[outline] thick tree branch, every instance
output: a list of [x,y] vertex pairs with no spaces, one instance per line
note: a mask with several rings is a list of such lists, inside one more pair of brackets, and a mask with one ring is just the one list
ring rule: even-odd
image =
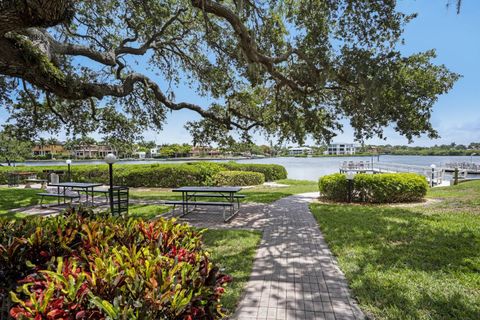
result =
[[21,1],[15,0],[0,0],[0,37],[9,32],[31,27],[51,27],[71,20],[74,14],[74,0],[25,0]]

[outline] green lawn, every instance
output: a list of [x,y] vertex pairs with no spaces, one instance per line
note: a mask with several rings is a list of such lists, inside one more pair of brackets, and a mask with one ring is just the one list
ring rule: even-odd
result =
[[[318,183],[314,181],[284,179],[286,180],[277,180],[276,183],[289,185],[286,187],[275,187],[259,186],[252,188],[246,188],[241,191],[240,194],[246,194],[245,198],[240,201],[244,202],[271,203],[286,196],[301,193],[318,191]],[[139,190],[131,189],[131,198],[135,199],[152,200],[176,200],[181,199],[181,194],[177,194],[165,189],[160,189],[150,188],[148,189],[141,189]]]
[[0,217],[17,218],[24,216],[24,215],[16,213],[9,213],[8,211],[16,208],[34,205],[38,204],[40,201],[40,197],[36,195],[40,191],[36,189],[28,189],[6,188],[0,188]]
[[233,277],[233,282],[228,285],[225,295],[222,298],[222,303],[231,314],[235,309],[236,305],[240,297],[244,287],[249,278],[252,269],[254,256],[256,249],[260,242],[261,236],[261,232],[241,230],[217,230],[209,229],[204,234],[204,241],[208,250],[211,252],[212,259],[219,265],[223,272]]
[[161,205],[146,205],[134,204],[129,206],[129,216],[138,218],[149,219],[155,218],[157,216],[170,210],[171,210],[171,206]]
[[461,210],[463,212],[469,212],[475,214],[480,214],[480,181],[472,181],[458,184],[458,185],[450,187],[444,187],[434,188],[430,190],[427,196],[428,198],[441,199],[442,201],[434,206],[434,210],[440,210],[448,212]]
[[311,209],[331,249],[336,256],[362,309],[376,319],[480,319],[480,212],[476,204],[480,199],[480,182],[470,182],[447,188],[436,188],[430,191],[428,197],[442,199],[442,202],[426,206],[400,207],[357,205],[336,205],[312,204]]

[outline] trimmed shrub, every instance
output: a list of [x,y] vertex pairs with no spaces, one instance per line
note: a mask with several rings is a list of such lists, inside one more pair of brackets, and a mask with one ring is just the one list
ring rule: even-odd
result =
[[347,201],[348,195],[348,185],[347,180],[344,174],[338,173],[324,176],[319,179],[319,190],[322,196],[323,196],[327,199],[335,201],[343,202]]
[[264,174],[265,181],[272,181],[279,180],[287,178],[287,172],[284,166],[273,164],[248,164],[238,163],[231,161],[227,163],[218,163],[227,170],[234,171],[243,171],[258,172]]
[[387,203],[406,202],[419,201],[426,195],[428,188],[428,184],[425,177],[414,173],[391,173],[389,174],[358,174],[355,176],[354,183],[355,196],[360,202],[379,203]]
[[259,185],[265,183],[265,176],[261,173],[256,172],[240,171],[221,171],[214,176],[215,184],[221,186],[246,186]]
[[[377,203],[390,203],[420,201],[425,195],[428,189],[428,184],[425,177],[412,173],[387,173],[385,174],[356,174],[353,181],[352,200],[356,202]],[[319,188],[320,192],[326,199],[343,202],[347,201],[348,193],[348,183],[345,175],[337,173],[320,178],[319,183]]]
[[186,225],[163,219],[148,223],[140,220],[105,217],[95,218],[91,215],[70,211],[68,215],[51,218],[35,218],[22,221],[0,221],[0,305],[14,303],[9,315],[17,319],[199,319],[221,319],[223,315],[219,299],[224,291],[224,285],[232,279],[221,273],[203,249],[200,232]]
[[[138,165],[116,164],[114,167],[114,183],[131,187],[158,187],[171,188],[189,185],[190,186],[215,185],[214,176],[221,171],[230,170],[259,172],[264,174],[266,180],[276,180],[286,178],[286,171],[283,166],[266,164],[249,164],[202,162],[193,162],[184,164],[146,164]],[[74,165],[71,169],[72,180],[80,182],[84,181],[108,184],[108,165]],[[45,170],[62,170],[67,171],[67,167],[57,166],[26,166],[24,167],[17,167],[16,170],[34,172],[41,178],[46,178]],[[12,167],[0,167],[0,184],[7,184],[8,178],[8,172],[12,171]]]

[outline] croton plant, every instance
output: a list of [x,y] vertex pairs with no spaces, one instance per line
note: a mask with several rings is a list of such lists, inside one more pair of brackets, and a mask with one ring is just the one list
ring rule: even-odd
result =
[[46,219],[40,218],[18,221],[0,221],[0,303],[13,305],[8,314],[16,319],[219,319],[223,317],[220,298],[224,291],[224,285],[232,279],[221,272],[209,258],[209,254],[202,247],[201,232],[172,220],[159,219],[153,222],[145,222],[141,220],[106,217],[93,217],[87,213],[72,210],[64,216]]

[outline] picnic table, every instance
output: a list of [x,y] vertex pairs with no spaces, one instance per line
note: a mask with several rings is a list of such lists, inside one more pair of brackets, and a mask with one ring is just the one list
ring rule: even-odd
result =
[[8,185],[11,186],[18,186],[19,182],[20,179],[31,178],[36,178],[36,174],[34,172],[20,171],[12,171],[8,173]]
[[[182,216],[183,216],[195,210],[199,206],[214,206],[223,207],[223,218],[226,223],[237,214],[240,208],[240,199],[246,196],[236,194],[243,189],[240,187],[203,187],[193,186],[195,187],[186,186],[173,189],[172,192],[177,192],[182,193],[182,201],[168,201],[164,202],[174,206],[173,211],[177,205],[182,206]],[[219,201],[198,201],[197,198],[215,198]],[[230,208],[230,215],[226,217],[226,208]]]
[[[95,187],[103,186],[101,183],[77,182],[63,182],[59,183],[52,183],[48,186],[57,187],[57,192],[55,193],[51,192],[37,194],[42,197],[41,202],[42,203],[44,197],[55,197],[58,199],[57,204],[60,205],[62,198],[65,205],[65,199],[70,199],[71,201],[74,199],[80,199],[80,192],[85,192],[86,196],[86,205],[89,206],[89,198],[91,198],[91,203],[93,207],[94,203],[94,192]],[[66,191],[77,192],[77,195],[70,193]]]

